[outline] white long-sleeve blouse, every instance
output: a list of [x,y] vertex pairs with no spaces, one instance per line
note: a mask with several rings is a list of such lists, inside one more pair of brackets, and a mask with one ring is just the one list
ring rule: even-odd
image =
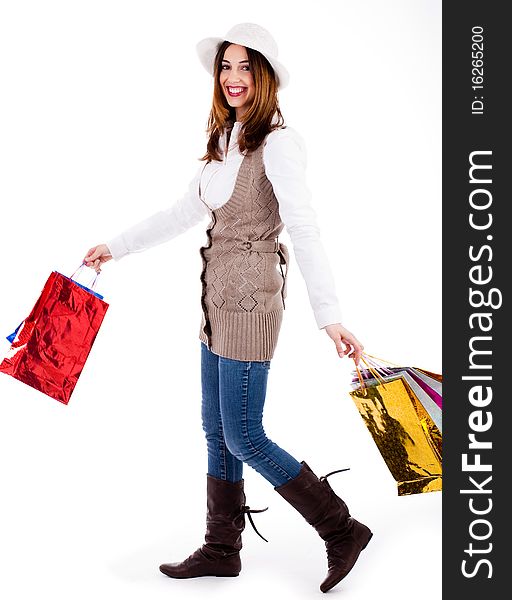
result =
[[[279,214],[291,240],[295,257],[306,286],[310,302],[318,328],[335,323],[341,323],[341,313],[333,276],[321,238],[315,211],[311,203],[311,193],[306,181],[306,148],[302,138],[294,128],[288,127],[272,131],[267,137],[263,157],[266,175],[271,183],[279,205]],[[159,211],[124,231],[106,243],[115,262],[130,253],[139,252],[170,240],[203,220],[209,213],[205,203],[214,210],[226,203],[233,191],[238,171],[244,156],[239,150],[237,139],[241,123],[236,121],[231,132],[228,150],[221,161],[202,162],[188,187],[188,191],[169,208]],[[220,139],[221,151],[226,147],[226,132]],[[199,198],[199,182],[204,201]]]

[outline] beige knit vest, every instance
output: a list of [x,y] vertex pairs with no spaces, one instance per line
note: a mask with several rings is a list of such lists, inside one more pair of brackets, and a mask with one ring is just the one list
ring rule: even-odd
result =
[[[246,153],[239,169],[232,195],[226,203],[214,210],[207,206],[212,219],[206,231],[209,242],[200,248],[203,265],[201,276],[202,288],[202,316],[199,337],[213,353],[228,358],[246,361],[267,361],[273,357],[282,321],[285,305],[287,276],[289,256],[286,246],[277,240],[284,227],[279,214],[279,207],[272,186],[265,173],[263,159],[264,141],[256,150]],[[283,273],[282,264],[287,268]]]

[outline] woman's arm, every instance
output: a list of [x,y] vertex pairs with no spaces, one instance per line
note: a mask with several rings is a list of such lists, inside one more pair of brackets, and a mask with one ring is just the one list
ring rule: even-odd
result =
[[311,193],[306,181],[306,151],[302,139],[296,131],[289,127],[269,133],[263,155],[266,174],[271,183],[279,205],[279,213],[292,241],[295,256],[306,285],[310,302],[319,329],[331,324],[341,322],[341,312],[336,292],[335,283],[326,253],[321,239],[316,214],[311,204]]
[[338,354],[342,358],[347,355],[358,364],[364,347],[354,335],[341,324],[341,313],[334,280],[327,255],[321,240],[316,214],[311,204],[311,193],[306,181],[306,152],[305,145],[300,135],[291,127],[269,133],[263,155],[266,174],[271,183],[279,205],[279,213],[292,241],[295,256],[306,285],[311,306],[319,329],[324,329],[334,343]]
[[114,260],[118,261],[128,253],[140,252],[162,243],[166,242],[184,232],[202,220],[208,213],[208,209],[199,197],[199,180],[203,167],[202,163],[189,185],[187,192],[169,208],[157,212],[127,229],[106,243]]

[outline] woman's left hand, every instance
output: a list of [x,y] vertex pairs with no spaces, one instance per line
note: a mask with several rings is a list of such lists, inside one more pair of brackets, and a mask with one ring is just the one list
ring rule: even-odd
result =
[[331,324],[324,327],[325,331],[334,342],[339,356],[342,358],[347,355],[354,360],[355,364],[358,366],[364,347],[354,335],[339,323],[335,324]]

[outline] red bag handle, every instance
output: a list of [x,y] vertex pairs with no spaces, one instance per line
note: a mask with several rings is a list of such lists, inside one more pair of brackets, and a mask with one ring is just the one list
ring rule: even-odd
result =
[[[72,280],[76,273],[86,265],[85,260],[75,271],[70,277]],[[96,272],[96,275],[94,279],[92,284],[90,285],[90,289],[94,289],[94,286],[97,280],[97,279],[101,272]]]

